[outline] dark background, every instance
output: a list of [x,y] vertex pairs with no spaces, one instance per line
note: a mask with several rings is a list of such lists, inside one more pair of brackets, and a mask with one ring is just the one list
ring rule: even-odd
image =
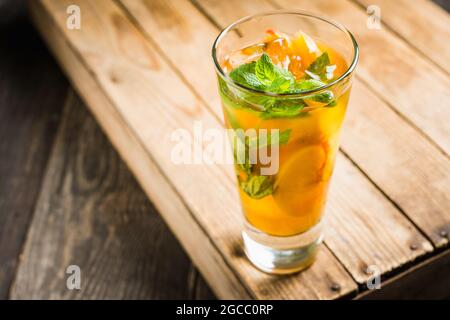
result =
[[[0,0],[0,299],[13,298],[55,298],[172,299],[215,298],[175,238],[160,217],[73,89],[27,17],[26,0]],[[21,273],[27,276],[17,280],[20,259],[27,237],[34,239],[30,234],[37,234],[42,246],[56,246],[56,254],[47,275],[37,275],[31,270]],[[61,256],[69,256],[71,260],[81,262],[84,280],[89,285],[85,291],[68,291],[65,285],[64,263]],[[76,240],[73,246],[64,239],[73,235]],[[68,230],[64,224],[71,221],[76,227]],[[86,224],[93,230],[89,233],[83,234]],[[46,263],[38,258],[30,263]]]
[[[126,280],[127,290],[118,291],[115,277],[109,278],[110,285],[89,295],[81,293],[66,298],[214,298],[212,293],[120,159],[74,91],[28,19],[25,0],[0,0],[0,300],[11,296],[23,246],[38,212],[42,217],[42,203],[49,203],[48,212],[67,209],[58,201],[61,182],[70,177],[80,175],[98,187],[86,190],[73,189],[70,194],[71,208],[76,208],[86,201],[102,192],[108,196],[108,201],[103,201],[102,208],[97,208],[89,221],[96,227],[94,234],[77,248],[77,255],[88,256],[95,245],[103,242],[108,234],[103,231],[114,229],[116,245],[103,252],[105,259],[115,259],[129,261],[115,275]],[[40,289],[39,297],[51,297],[59,289],[50,287]],[[450,0],[433,0],[449,12]],[[76,209],[69,213],[71,218],[82,219]],[[96,268],[104,268],[115,260],[107,260]],[[16,290],[16,297],[21,297],[20,290]],[[81,158],[81,165],[73,159]],[[124,215],[131,217],[124,222]]]

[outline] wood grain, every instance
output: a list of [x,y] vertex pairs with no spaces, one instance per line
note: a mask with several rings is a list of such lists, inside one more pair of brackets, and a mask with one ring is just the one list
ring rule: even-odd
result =
[[[44,181],[11,297],[15,299],[158,299],[191,298],[198,294],[197,283],[203,281],[195,275],[196,271],[190,268],[190,261],[127,169],[78,98],[71,94],[52,153]],[[81,270],[81,290],[69,290],[66,286],[66,268],[70,265],[78,265]],[[203,291],[206,297],[210,298],[211,294]]]
[[[69,85],[28,21],[22,17],[19,2],[0,5],[0,90],[0,235],[0,299],[6,299],[15,274],[21,250],[32,215],[54,138],[68,86]],[[28,56],[32,51],[33,57]]]
[[380,7],[382,23],[387,26],[412,46],[428,57],[437,65],[443,69],[450,74],[450,45],[446,39],[450,39],[450,17],[448,13],[428,0],[417,0],[413,1],[403,0],[392,1],[388,0],[355,0],[366,7],[370,5],[376,5]]
[[138,1],[129,0],[125,1],[117,1],[129,15],[130,19],[135,20],[137,25],[143,28],[144,32],[151,34],[150,40],[163,54],[183,79],[197,92],[201,99],[211,107],[218,118],[222,119],[222,111],[220,105],[220,101],[217,91],[217,81],[211,56],[211,47],[217,35],[217,28],[210,23],[206,23],[206,18],[194,7],[190,1]]
[[[425,253],[432,250],[430,243],[391,205],[384,198],[365,178],[348,160],[342,159],[342,171],[338,169],[335,175],[336,182],[330,193],[330,204],[328,211],[331,222],[329,230],[337,230],[329,235],[326,242],[356,280],[360,283],[365,283],[368,276],[364,271],[365,266],[377,264],[384,274]],[[146,1],[122,0],[123,5],[136,20],[153,42],[158,44],[166,56],[178,69],[182,76],[189,80],[200,96],[210,102],[209,106],[216,114],[220,114],[220,105],[213,100],[208,100],[209,90],[217,90],[214,79],[210,79],[212,74],[209,64],[198,64],[197,61],[210,61],[210,43],[201,45],[201,40],[208,41],[216,36],[219,31],[188,1],[171,1],[169,6],[166,1]],[[235,4],[228,14],[220,15],[231,21],[242,14],[240,2]],[[184,39],[183,34],[196,34],[195,30],[203,30],[198,40],[191,42]],[[163,19],[167,17],[174,17],[185,22],[178,25],[173,25]],[[410,246],[414,241],[420,249],[412,252]],[[216,23],[223,25],[228,22],[218,19]],[[354,189],[362,192],[357,198],[354,193]],[[184,63],[177,64],[182,53]],[[348,172],[352,173],[352,179],[345,178]],[[218,11],[226,12],[227,4]],[[204,74],[205,80],[195,74]],[[355,239],[362,239],[357,245]],[[157,9],[164,5],[164,10]],[[349,243],[353,245],[349,251]],[[358,220],[363,222],[355,225]],[[184,50],[179,50],[180,44]],[[196,51],[199,47],[204,49]]]
[[[357,70],[357,76],[366,83],[391,107],[398,112],[431,139],[446,155],[450,154],[450,126],[448,121],[450,114],[448,89],[450,85],[450,80],[447,74],[442,71],[389,31],[385,29],[368,29],[366,24],[367,16],[358,5],[345,0],[332,1],[324,0],[309,1],[305,0],[274,0],[278,7],[310,11],[343,23],[356,36],[360,49],[360,60]],[[197,1],[210,7],[210,16],[221,18],[227,13],[234,13],[234,4],[240,1],[232,1],[225,4],[218,0]],[[252,4],[246,1],[245,8],[250,9],[253,13],[265,10],[263,2],[257,1]],[[226,4],[229,9],[224,9]]]
[[[441,233],[450,230],[450,214],[447,209],[450,205],[450,199],[448,195],[448,189],[450,185],[450,164],[448,158],[422,137],[414,128],[409,125],[381,99],[374,94],[357,77],[355,81],[346,122],[343,129],[342,148],[379,187],[423,230],[436,246],[442,246],[448,243],[447,237],[442,237]],[[238,1],[231,0],[226,2],[210,0],[198,2],[211,18],[215,18],[217,23],[224,26],[240,17],[273,8],[270,3],[259,1],[246,1],[244,6]]]
[[[427,252],[432,250],[430,243],[426,241],[407,219],[387,201],[384,197],[348,160],[342,159],[335,174],[335,181],[329,195],[328,215],[330,220],[330,234],[326,239],[326,243],[359,283],[365,283],[368,276],[365,272],[366,266],[377,264],[383,273],[389,272]],[[143,1],[125,1],[124,5],[139,22],[150,37],[157,43],[161,43],[162,38],[158,38],[157,34],[165,34],[172,31],[176,33],[174,25],[169,29],[161,25],[154,27],[147,21],[158,21],[156,15],[161,14],[156,10],[146,11]],[[222,26],[242,16],[250,14],[241,3],[237,2],[216,2],[215,10],[222,13],[215,22]],[[171,8],[177,13],[163,12],[175,16],[180,16],[184,19],[196,20],[195,24],[207,33],[209,21],[193,9],[182,3],[187,1],[173,1]],[[376,129],[384,120],[377,115],[373,117],[356,111],[350,113],[357,119],[357,123],[373,123]],[[376,147],[384,147],[385,141],[381,138],[392,140],[389,135],[380,135],[377,129],[365,134],[363,138],[373,139]],[[178,43],[165,40],[163,50],[169,59],[176,60],[176,56],[172,55]],[[190,68],[186,69],[184,65],[180,65],[179,70],[185,77],[190,79]],[[202,60],[207,59],[209,52],[198,52],[195,57]],[[211,6],[214,2],[204,1],[205,11],[212,13]],[[358,127],[352,126],[348,136],[351,140]],[[356,153],[367,154],[363,148],[358,149],[352,148]],[[399,128],[406,127],[401,119],[397,119]],[[441,154],[429,147],[439,159],[444,158]],[[409,249],[413,243],[418,246],[418,251]],[[357,95],[357,101],[364,101],[365,96]],[[261,9],[261,1],[257,7],[254,1],[251,7]],[[445,170],[436,173],[436,177],[441,178],[443,171],[445,176]],[[389,115],[396,116],[389,108],[385,107]],[[191,44],[186,41],[182,47],[199,45]],[[367,89],[357,87],[356,90],[366,93]],[[396,155],[395,148],[388,153]],[[349,249],[349,244],[359,243],[353,246]],[[427,208],[428,203],[424,202],[423,207]],[[196,89],[198,83],[192,82]],[[147,19],[149,14],[154,19]],[[198,95],[202,95],[202,91],[198,91]],[[391,183],[391,179],[383,181]],[[178,27],[186,29],[185,25]],[[210,35],[205,34],[205,40]],[[444,166],[449,164],[444,160]],[[376,162],[373,167],[378,168]],[[247,0],[246,5],[252,2]],[[402,154],[400,149],[398,157]],[[211,17],[216,17],[214,12]],[[415,153],[420,156],[420,151]],[[177,8],[183,8],[179,12]],[[441,194],[445,194],[445,189]]]
[[[72,51],[62,33],[41,2],[30,2],[30,12],[34,22],[41,33],[45,30],[44,37],[48,45],[56,55],[61,65],[79,92],[86,93],[83,97],[89,106],[96,106],[90,109],[112,143],[118,150],[122,150],[122,157],[143,187],[146,193],[150,198],[159,200],[154,203],[159,212],[164,212],[164,217],[176,235],[188,229],[190,233],[190,238],[181,243],[197,266],[207,265],[209,269],[203,268],[203,274],[208,271],[208,276],[216,280],[214,290],[219,296],[229,298],[235,297],[243,298],[248,297],[247,293],[233,273],[221,264],[222,258],[197,222],[187,209],[183,201],[176,192],[173,186],[168,183],[160,168],[156,166],[141,142],[137,138],[133,131],[126,125],[121,115],[108,97],[103,94],[102,88],[92,77],[92,73],[80,59],[79,55]],[[202,251],[196,250],[199,242],[202,246]],[[222,278],[217,278],[215,274],[221,274]]]
[[[448,284],[441,279],[446,279],[447,261],[445,254],[441,254],[436,257],[419,265],[391,279],[389,279],[387,283],[383,283],[383,291],[368,292],[368,294],[365,294],[361,297],[368,298],[418,298],[429,297],[427,298],[448,297]],[[29,94],[24,95],[21,93],[32,91],[36,93],[33,96],[41,95],[39,94],[45,92],[47,96],[51,96],[55,92],[51,92],[43,86],[23,89],[25,81],[34,78],[32,77],[28,77],[19,81],[9,81],[10,74],[16,73],[21,67],[26,69],[31,75],[35,72],[41,70],[43,74],[52,73],[52,70],[56,70],[53,64],[49,64],[39,65],[39,68],[30,68],[29,65],[24,66],[23,61],[30,61],[30,55],[23,52],[31,52],[22,47],[24,43],[28,48],[30,45],[30,33],[32,34],[28,26],[24,27],[24,22],[21,21],[20,24],[15,23],[7,29],[9,30],[13,30],[15,35],[17,35],[17,31],[25,33],[16,39],[27,39],[29,40],[18,45],[14,44],[11,48],[10,44],[13,43],[15,38],[12,37],[13,32],[5,32],[5,37],[1,37],[2,40],[7,40],[8,46],[1,50],[2,61],[9,71],[0,74],[1,79],[6,81],[0,81],[0,91],[6,88],[6,103],[1,104],[2,108],[6,107],[10,107],[16,110],[24,110],[24,107],[31,105],[27,101]],[[6,134],[6,136],[11,137],[2,141],[2,146],[6,143],[6,147],[0,150],[7,150],[4,154],[2,151],[2,159],[0,162],[1,167],[6,163],[6,168],[10,169],[12,165],[8,162],[14,163],[14,166],[20,166],[21,162],[11,161],[11,157],[17,160],[16,155],[25,153],[24,150],[35,152],[34,149],[29,149],[27,143],[22,143],[19,141],[31,141],[39,135],[39,130],[34,130],[35,126],[27,126],[27,128],[33,127],[33,130],[26,130],[21,132],[24,134],[17,134],[19,126],[18,124],[25,124],[29,122],[21,120],[30,118],[30,110],[37,111],[28,107],[25,113],[16,112],[12,113],[2,113],[2,123],[6,124],[10,122],[12,116],[15,120],[20,119],[20,121],[15,121],[14,134],[16,135]],[[7,210],[3,211],[4,214],[11,213],[19,213],[14,215],[15,219],[16,219],[14,224],[9,224],[13,227],[9,229],[8,224],[3,224],[9,233],[3,232],[4,236],[8,236],[8,241],[0,241],[0,261],[2,264],[3,275],[7,274],[10,266],[9,260],[10,261],[17,257],[17,252],[9,249],[12,247],[20,247],[23,238],[18,240],[18,242],[12,241],[11,240],[16,238],[9,235],[17,231],[13,229],[20,229],[20,226],[26,226],[22,229],[25,230],[28,225],[28,221],[31,217],[31,214],[27,216],[22,213],[23,205],[23,201],[19,201],[10,206],[11,210]],[[200,298],[209,297],[211,293],[208,290],[207,286],[202,285],[198,274],[195,268],[186,266],[189,270],[187,272],[187,290],[185,282],[180,282],[178,286],[183,292],[188,291],[188,296]],[[397,2],[391,1],[391,2],[379,0],[378,3],[383,2],[383,22],[392,27],[397,23],[401,24],[396,30],[400,36],[403,36],[403,32],[410,33],[410,29],[402,29],[405,25],[405,21],[397,18],[404,15],[394,15],[387,17],[390,19],[396,19],[391,25],[391,20],[386,20],[386,4],[390,6],[396,6]],[[28,194],[33,195],[37,194],[29,191],[39,190],[40,183],[33,183],[34,180],[28,180],[28,174],[31,174],[31,177],[35,177],[34,170],[24,172],[23,179],[21,180],[27,181],[27,186]],[[154,293],[153,297],[166,296],[170,296],[171,292],[177,296],[176,289],[167,290],[165,287],[161,287],[162,294],[158,293],[159,281],[148,285],[155,285],[155,288],[146,289],[147,292]],[[206,92],[207,95],[209,93],[210,97],[209,101],[215,98],[215,81],[214,77],[211,77],[214,82],[208,81],[201,82],[205,85],[201,91],[205,92],[203,89],[209,86],[213,89]],[[60,114],[59,113],[61,108],[60,107],[58,113],[49,114],[43,113],[40,115],[51,117],[52,125],[52,136],[54,134]],[[419,17],[418,25],[423,25],[421,18],[422,19],[432,19],[431,24],[435,24],[433,17],[428,14],[428,11],[422,11],[416,12],[416,18]],[[3,24],[9,23],[15,16],[10,14],[5,17],[4,10],[9,8],[4,6],[0,8],[0,12],[4,18],[0,21],[0,25],[3,29]],[[7,276],[2,278],[0,275],[0,288],[6,288],[5,295],[9,287],[10,277]],[[423,46],[423,42],[410,43],[413,47],[417,47],[420,51],[423,48],[422,54],[427,55],[428,46]],[[342,157],[338,161],[338,170],[344,171],[348,160]],[[89,281],[93,286],[97,286],[96,281],[100,280],[99,286],[108,286],[108,284],[102,283],[103,278],[95,279],[90,278]],[[50,151],[50,146],[53,142],[53,137],[52,138],[40,140],[46,143],[49,151]],[[2,261],[2,254],[11,254],[12,259],[6,257],[5,264]],[[251,11],[252,3],[251,1],[242,3],[241,6],[248,6]],[[98,150],[90,150],[90,154],[92,154],[96,157],[95,152],[102,151],[106,148],[103,147]],[[3,197],[7,193],[0,193],[7,204],[12,199]],[[116,282],[109,278],[108,277],[109,285],[114,287]],[[15,98],[15,92],[20,92],[20,101]],[[78,102],[73,99],[69,100],[74,104],[79,105],[76,107],[81,107]],[[196,65],[194,66],[207,69],[206,64]],[[22,61],[18,65],[9,63],[11,61]],[[355,170],[353,164],[348,164],[348,169]],[[432,37],[426,40],[436,42],[436,37]],[[37,43],[32,37],[31,43],[33,47]],[[420,36],[424,34],[420,28],[417,28]],[[357,223],[352,222],[352,226],[360,228]],[[183,6],[183,12],[191,7],[188,6]],[[41,176],[45,166],[41,166]],[[429,52],[431,59],[434,51]],[[184,54],[179,54],[180,59],[184,57]],[[22,290],[22,294],[25,298],[27,295]],[[164,263],[159,263],[163,267],[167,265]],[[25,280],[30,280],[30,277],[24,277]],[[39,53],[41,49],[39,45],[37,51]],[[62,85],[66,82],[62,81],[58,83]],[[2,181],[6,183],[10,180],[6,179]],[[425,281],[427,285],[427,287],[422,286]],[[332,218],[340,217],[337,215],[333,215]],[[358,242],[362,239],[367,240],[363,238],[357,238]],[[152,1],[150,7],[156,4]],[[40,121],[33,116],[34,121]],[[77,295],[77,297],[83,298],[83,295]],[[153,268],[149,265],[145,265],[150,269]],[[349,176],[352,176],[351,171],[348,172]],[[170,265],[171,269],[177,266]],[[11,192],[9,196],[17,193]],[[413,11],[418,7],[412,7]],[[32,51],[36,52],[36,46]],[[183,51],[177,50],[177,54]],[[220,108],[216,108],[216,110],[220,112]],[[416,285],[420,282],[422,285],[418,286]],[[366,0],[358,0],[357,1],[363,2]],[[413,29],[415,29],[415,24],[412,25]],[[195,32],[196,36],[201,33]],[[40,55],[35,55],[34,57],[40,57]],[[213,76],[212,72],[207,74]],[[348,196],[344,196],[343,199],[348,198]],[[372,197],[369,199],[376,199],[376,197]],[[184,76],[180,71],[179,75]],[[9,176],[2,174],[2,177]],[[10,185],[7,191],[11,190]],[[405,4],[411,6],[409,2]],[[170,32],[165,36],[170,36]],[[197,88],[202,88],[200,84]],[[391,133],[395,135],[395,130]],[[27,258],[25,256],[25,262],[27,262]],[[89,299],[89,294],[85,296]],[[122,277],[119,273],[118,278]],[[105,288],[104,292],[109,291]],[[388,12],[390,14],[396,11]],[[17,88],[23,88],[18,91]],[[389,227],[387,224],[383,227]],[[157,242],[155,243],[158,245],[161,243]],[[412,23],[409,19],[407,22]],[[200,76],[197,72],[195,75]],[[341,185],[342,182],[336,183]],[[25,222],[27,223],[20,223],[20,221]],[[362,265],[361,270],[365,267]],[[58,296],[59,292],[54,295]],[[398,1],[399,5],[402,1]],[[166,12],[170,14],[170,10]],[[438,22],[442,22],[442,20],[438,20]],[[200,40],[197,44],[201,44]],[[41,56],[45,57],[45,53]],[[1,70],[5,70],[2,66]],[[58,106],[62,106],[61,102]],[[395,126],[395,122],[391,124]],[[37,180],[41,181],[41,177]],[[24,200],[23,196],[20,200]],[[157,229],[155,233],[159,233]],[[170,260],[170,256],[166,258]],[[43,288],[44,292],[47,288]],[[97,135],[94,131],[94,135],[97,136]],[[335,177],[335,182],[338,177]],[[385,203],[385,200],[380,203]],[[184,269],[182,274],[185,274]],[[128,290],[133,292],[133,289]],[[428,4],[426,2],[425,8]],[[441,13],[437,15],[439,16],[443,13]],[[437,30],[441,32],[444,30]],[[86,245],[83,247],[90,247]],[[17,10],[12,12],[16,13]],[[36,164],[42,163],[41,161]],[[197,27],[200,25],[194,25]],[[368,187],[371,187],[369,183]],[[364,231],[364,225],[362,229]],[[407,289],[405,292],[405,286]],[[8,274],[13,275],[13,273]],[[48,152],[43,153],[47,154]]]
[[[330,2],[320,0],[312,2],[302,1],[277,0],[282,6],[314,11],[327,15],[332,12],[333,18],[342,22],[357,36],[361,50],[361,59],[357,73],[363,82],[376,91],[380,97],[368,96],[368,89],[362,94],[360,108],[364,106],[366,113],[372,110],[371,104],[378,105],[384,100],[427,134],[448,153],[447,147],[450,147],[450,125],[446,119],[450,119],[450,114],[448,90],[450,86],[450,79],[391,33],[385,30],[369,30],[365,24],[367,17],[358,6],[346,0]],[[378,137],[382,144],[371,154],[372,166],[364,168],[385,191],[432,240],[437,247],[448,244],[448,237],[440,234],[448,234],[450,227],[450,198],[447,193],[450,183],[450,174],[448,157],[444,158],[423,142],[419,134],[412,138],[413,131],[403,125],[403,130],[390,130],[385,139]],[[373,146],[374,136],[359,145],[367,158],[367,149]],[[360,130],[351,135],[365,138],[367,130],[360,121],[358,125]],[[386,119],[390,124],[385,127],[398,129],[395,124]],[[393,152],[399,153],[395,159],[386,157]],[[388,150],[386,141],[393,143]],[[397,185],[392,181],[398,182],[402,185]],[[395,137],[397,141],[388,138]],[[403,150],[404,145],[409,149]],[[385,175],[380,178],[379,173]]]
[[[32,2],[35,21],[40,27],[54,51],[91,108],[108,135],[132,169],[149,196],[154,199],[156,205],[201,270],[219,297],[238,297],[319,298],[333,298],[350,293],[356,289],[355,284],[327,249],[321,250],[317,263],[304,273],[291,277],[289,282],[279,281],[277,277],[266,275],[254,269],[236,249],[239,245],[239,232],[241,220],[235,187],[231,180],[231,168],[222,168],[218,166],[178,166],[167,160],[170,153],[170,135],[175,129],[182,128],[192,132],[193,120],[200,120],[205,128],[220,128],[217,121],[153,48],[115,5],[108,1],[76,1],[84,11],[83,28],[75,33],[65,29],[65,11],[68,1]],[[330,289],[332,283],[340,283],[341,291],[337,292]],[[172,177],[173,189],[164,180],[167,176]],[[48,24],[53,20],[56,24],[53,29]],[[71,47],[66,47],[67,40]],[[155,167],[154,160],[160,167]]]

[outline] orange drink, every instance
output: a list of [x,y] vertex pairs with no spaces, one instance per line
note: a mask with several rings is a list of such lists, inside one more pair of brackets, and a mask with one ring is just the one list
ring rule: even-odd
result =
[[[312,263],[322,238],[322,221],[328,188],[339,144],[339,134],[345,115],[350,92],[352,73],[358,58],[357,44],[351,34],[339,24],[304,13],[280,11],[244,18],[224,30],[214,44],[213,55],[217,70],[226,128],[241,132],[232,139],[235,156],[237,181],[246,225],[243,235],[245,251],[250,260],[262,270],[273,273],[290,273],[303,269]],[[257,157],[262,152],[266,157]]]

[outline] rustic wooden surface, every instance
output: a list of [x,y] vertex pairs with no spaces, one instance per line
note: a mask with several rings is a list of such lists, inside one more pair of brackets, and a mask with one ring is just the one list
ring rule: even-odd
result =
[[[448,189],[450,166],[448,156],[444,154],[430,142],[423,138],[423,134],[401,116],[396,108],[398,97],[408,91],[400,81],[400,76],[409,77],[420,77],[412,73],[406,75],[406,69],[413,71],[406,64],[411,65],[416,61],[420,64],[427,64],[426,60],[419,58],[418,54],[386,30],[369,30],[366,26],[366,15],[357,5],[345,0],[331,2],[326,0],[302,1],[277,0],[275,7],[272,2],[252,0],[243,2],[238,0],[223,1],[217,0],[197,0],[205,12],[221,26],[258,10],[270,10],[276,8],[297,8],[326,15],[330,12],[355,33],[361,49],[361,57],[349,107],[355,110],[348,113],[341,144],[342,148],[377,185],[388,194],[391,200],[417,224],[437,246],[446,244],[449,240],[439,234],[443,231],[450,232],[450,220]],[[411,109],[407,115],[417,116],[426,109],[430,112],[446,113],[450,111],[445,93],[450,86],[450,82],[446,87],[434,88],[436,97],[440,99],[439,104],[425,103],[428,107]],[[398,89],[394,99],[390,100],[391,93],[387,91],[381,96],[377,93],[375,87],[387,86],[387,82]],[[444,132],[450,130],[448,123],[449,115],[442,114],[437,122],[429,125],[435,128],[440,126]],[[380,69],[384,66],[391,68],[395,65],[396,71],[389,73],[391,78],[381,76],[387,73]],[[437,140],[444,144],[450,143],[450,132]],[[399,56],[395,61],[381,61],[391,59],[388,55],[399,51]],[[436,69],[437,78],[445,77],[448,83],[449,78]],[[394,46],[394,42],[396,47],[385,51],[386,46]],[[424,66],[421,74],[430,68]],[[418,82],[409,80],[414,87]],[[415,98],[409,97],[407,101],[411,102]],[[411,89],[416,93],[418,89]],[[409,102],[408,107],[413,107]]]
[[[0,37],[2,48],[8,46],[8,50],[0,50],[0,118],[7,125],[1,127],[0,236],[0,297],[32,298],[212,298],[212,294],[130,174],[75,94],[71,91],[52,60],[34,34],[34,42],[21,43],[11,37]],[[328,234],[326,245],[351,276],[347,278],[332,270],[335,278],[321,287],[320,280],[328,275],[317,267],[295,279],[277,282],[246,267],[244,261],[240,267],[252,279],[258,279],[257,287],[249,288],[260,297],[275,298],[284,291],[285,297],[310,298],[333,298],[336,294],[326,293],[335,282],[341,284],[341,295],[354,291],[351,278],[361,285],[368,278],[363,269],[372,262],[379,264],[387,280],[386,289],[363,297],[448,297],[448,282],[440,281],[440,286],[432,286],[437,277],[448,279],[448,254],[434,254],[432,244],[445,251],[448,241],[440,233],[448,229],[448,199],[443,193],[448,188],[448,180],[440,180],[448,171],[448,126],[442,121],[431,127],[432,120],[448,119],[448,110],[438,106],[425,115],[421,112],[409,114],[404,96],[394,103],[390,100],[402,87],[392,79],[386,83],[370,74],[371,61],[363,64],[353,91],[352,104],[342,145],[344,152],[339,159],[334,191],[329,203],[331,224],[340,231]],[[190,60],[195,55],[209,54],[210,45],[219,27],[240,16],[255,12],[253,2],[183,1],[172,2],[123,0],[116,2],[143,34],[156,54],[158,63],[167,64],[169,73],[190,82],[185,91],[193,90],[204,108],[212,111],[211,123],[216,122],[219,114],[214,76],[209,60],[194,69]],[[438,79],[448,85],[448,59],[439,60],[435,53],[441,42],[434,42],[430,48],[421,43],[407,43],[410,37],[408,21],[388,14],[385,21],[389,29],[376,37],[377,45],[389,45],[423,67],[431,66],[432,84]],[[83,267],[87,286],[80,291],[68,291],[65,287],[65,266],[78,263]],[[0,32],[6,36],[19,27],[28,38],[32,28],[16,19],[7,19]],[[417,24],[426,25],[435,15],[427,14],[427,7],[441,17],[447,16],[443,11],[422,0],[423,9]],[[304,2],[278,1],[257,2],[261,9],[277,6],[301,6]],[[344,17],[338,17],[362,38],[370,36]],[[366,0],[358,0],[349,8],[362,20],[361,6]],[[183,50],[175,50],[181,33],[188,36]],[[369,156],[380,150],[390,155],[386,160]],[[417,277],[429,279],[423,290],[417,289]],[[438,85],[427,97],[444,92],[446,88]],[[359,250],[348,250],[348,244],[357,241],[361,243]],[[335,263],[334,257],[325,254],[319,262]],[[24,51],[34,49],[35,57],[28,59]],[[411,203],[411,193],[423,200]],[[360,193],[349,199],[348,194],[352,189]],[[387,85],[394,85],[397,91],[385,91]],[[138,170],[122,155],[136,174]],[[418,80],[424,75],[419,72],[413,76]],[[40,109],[29,107],[37,101]],[[321,0],[313,10],[321,10]],[[18,256],[22,250],[23,254],[20,265]],[[409,61],[400,68],[410,68]],[[420,86],[420,81],[413,81],[413,86]],[[365,108],[358,101],[370,103]],[[381,7],[389,2],[379,0]],[[365,42],[367,52],[373,49]],[[145,19],[150,13],[155,19]],[[405,295],[405,286],[411,294]]]
[[62,102],[68,88],[68,83],[28,21],[23,15],[11,7],[5,8],[0,6],[1,21],[0,28],[0,178],[0,299],[6,298],[18,264],[18,257],[25,239],[36,201],[40,191],[40,187],[60,118]]
[[[371,185],[360,172],[353,167],[345,157],[340,157],[338,165],[341,170],[336,170],[334,186],[330,193],[329,206],[331,230],[339,230],[339,232],[328,234],[326,242],[359,283],[364,283],[368,276],[364,271],[366,266],[377,263],[384,274],[430,250],[431,246],[393,206],[388,203]],[[168,2],[160,0],[152,1],[123,0],[124,6],[143,28],[152,43],[156,43],[179,73],[187,79],[197,93],[207,104],[217,117],[220,117],[220,105],[215,98],[210,97],[216,86],[213,73],[207,71],[211,69],[209,46],[220,30],[208,19],[189,1]],[[390,109],[384,110],[381,102],[366,89],[356,84],[358,96],[351,98],[357,110],[349,115],[357,118],[349,120],[351,127],[346,132],[348,137],[361,135],[361,140],[351,139],[359,144],[354,148],[357,156],[363,156],[367,154],[364,146],[370,141],[374,149],[387,148],[386,141],[397,143],[385,152],[398,156],[398,162],[402,161],[403,150],[398,147],[398,141],[392,138],[388,131],[394,124],[400,134],[404,127],[401,121],[396,120]],[[224,26],[239,17],[251,14],[256,6],[261,10],[273,9],[268,2],[243,1],[205,1],[199,3],[205,6],[200,8],[211,17],[218,17],[215,21],[217,25]],[[358,237],[365,244],[349,253],[346,247]],[[177,35],[190,33],[189,40],[183,43],[184,50],[176,50],[180,43]],[[361,123],[372,124],[374,129],[367,130],[363,136],[358,132]],[[166,27],[166,15],[183,22]],[[199,65],[188,63],[197,59],[210,62]],[[348,220],[348,231],[342,229],[342,220]],[[430,154],[437,154],[438,159],[443,158],[438,152],[432,149]],[[410,246],[414,243],[420,250],[411,251]],[[421,152],[405,152],[414,155],[421,158]],[[406,127],[405,135],[412,132]],[[415,178],[415,173],[405,168]],[[201,29],[201,33],[189,32]],[[447,161],[442,161],[443,165],[448,167]],[[396,242],[392,243],[392,238],[397,238]],[[382,109],[375,114],[373,110]],[[428,148],[426,144],[418,147]],[[379,168],[373,162],[372,167]],[[365,206],[371,209],[365,211]]]
[[[201,121],[204,128],[222,128],[221,124],[197,98],[163,59],[151,43],[146,42],[135,25],[128,20],[119,6],[110,1],[84,1],[79,4],[84,6],[84,28],[75,33],[65,28],[67,1],[32,2],[33,19],[41,30],[52,30],[45,38],[80,92],[97,117],[109,136],[156,205],[186,249],[216,293],[223,298],[312,298],[332,299],[356,291],[356,284],[326,247],[319,254],[317,263],[305,272],[283,279],[265,274],[255,269],[241,253],[241,239],[242,217],[231,166],[201,166],[179,165],[170,161],[171,143],[171,134],[176,129],[182,128],[192,133],[193,120]],[[175,193],[167,194],[153,181],[157,179],[162,182],[161,177],[169,178]],[[161,210],[162,206],[175,201],[184,206],[186,212],[180,212],[184,207]],[[83,59],[67,45],[68,38],[72,45],[81,44]],[[339,284],[340,290],[332,290],[334,284]],[[49,19],[47,13],[54,12],[55,16]],[[92,79],[91,74],[98,75]]]
[[[11,298],[76,299],[118,299],[191,298],[198,297],[199,287],[204,285],[188,258],[167,228],[134,179],[75,93],[70,92],[67,100],[55,143],[50,158],[23,253],[27,260],[20,269],[11,292]],[[77,265],[81,267],[82,283],[81,290],[66,290],[66,268],[70,265]],[[211,293],[207,291],[200,298],[211,298]]]
[[[99,298],[160,299],[213,299],[213,294],[147,198],[83,104],[74,92],[27,18],[25,4],[14,0],[0,7],[0,15],[5,18],[0,21],[0,132],[0,175],[0,298],[66,298],[89,299]],[[89,284],[80,291],[69,291],[65,286],[65,259],[69,259],[70,263],[90,266],[81,271]],[[29,274],[17,274],[20,260],[19,255],[31,245],[36,252],[35,260]],[[71,229],[72,224],[62,225],[65,220],[80,224]],[[27,246],[23,247],[27,237]]]

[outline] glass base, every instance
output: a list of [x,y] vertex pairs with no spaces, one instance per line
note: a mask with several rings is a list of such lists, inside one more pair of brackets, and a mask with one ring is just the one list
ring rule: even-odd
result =
[[308,267],[314,262],[319,246],[323,240],[322,231],[322,223],[318,224],[311,229],[303,233],[293,236],[283,237],[271,236],[260,231],[251,226],[247,222],[246,228],[242,233],[245,253],[250,261],[259,269],[265,272],[273,274],[288,274],[300,271]]

